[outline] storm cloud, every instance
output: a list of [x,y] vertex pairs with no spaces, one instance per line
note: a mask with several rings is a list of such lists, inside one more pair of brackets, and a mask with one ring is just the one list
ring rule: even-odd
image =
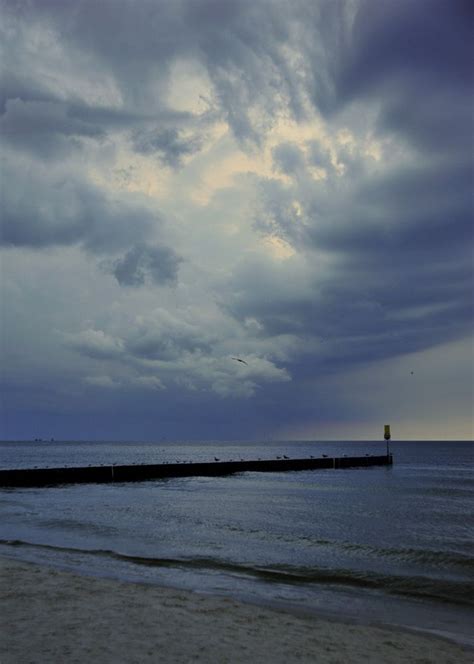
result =
[[179,261],[173,251],[167,248],[159,247],[152,247],[145,245],[135,245],[121,258],[116,260],[113,265],[113,273],[120,285],[135,286],[139,286],[144,284],[147,278],[157,284],[170,282],[173,283],[176,281]]
[[[458,367],[472,330],[472,4],[461,0],[364,0],[272,1],[161,0],[69,3],[1,1],[3,45],[0,118],[3,151],[1,229],[3,267],[5,436],[36,436],[40,427],[69,420],[83,437],[117,436],[116,413],[122,413],[131,437],[151,438],[167,412],[166,436],[257,437],[263,431],[278,436],[344,436],[356,419],[362,379],[377,401],[381,375],[388,369],[402,382],[407,361],[437,365],[436,349],[451,358],[460,381],[453,401],[438,402],[431,368],[430,383],[414,386],[433,394],[433,409],[466,438],[473,383]],[[400,382],[399,400],[390,410],[408,432],[415,392]],[[361,406],[367,438],[382,414],[368,406],[370,394]],[[87,416],[90,400],[102,415],[95,430]],[[427,406],[419,421],[430,421],[432,409]],[[63,423],[51,435],[69,436]],[[232,356],[246,357],[247,366],[232,362]],[[28,320],[38,320],[36,334]],[[439,363],[441,380],[447,363]]]

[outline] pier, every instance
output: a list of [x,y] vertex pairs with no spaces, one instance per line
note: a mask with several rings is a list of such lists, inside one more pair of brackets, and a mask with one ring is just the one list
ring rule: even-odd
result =
[[304,471],[324,469],[341,469],[378,466],[390,466],[394,462],[391,454],[378,456],[369,455],[358,457],[333,457],[290,459],[277,459],[238,461],[228,461],[123,465],[106,465],[82,467],[16,469],[0,470],[0,487],[41,487],[74,484],[124,482],[135,482],[170,478],[208,476],[222,476],[246,472],[275,472]]

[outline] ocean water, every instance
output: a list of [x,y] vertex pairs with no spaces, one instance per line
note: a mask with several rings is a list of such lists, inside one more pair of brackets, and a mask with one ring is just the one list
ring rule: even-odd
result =
[[[249,473],[215,478],[182,478],[133,483],[0,490],[0,555],[46,564],[83,573],[231,596],[241,600],[351,621],[394,625],[434,632],[474,646],[471,634],[474,599],[473,514],[474,481],[472,444],[465,442],[392,442],[393,467],[272,473]],[[50,442],[0,442],[0,468],[175,462],[273,458],[284,454],[290,457],[384,454],[385,443],[359,442],[166,443]]]

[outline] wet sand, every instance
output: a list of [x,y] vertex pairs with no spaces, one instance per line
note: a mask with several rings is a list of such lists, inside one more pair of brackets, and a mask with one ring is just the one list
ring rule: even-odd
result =
[[55,663],[115,663],[140,664],[144,662],[174,663],[199,662],[214,664],[245,662],[287,664],[298,662],[325,664],[412,664],[473,664],[473,653],[443,639],[377,627],[353,625],[328,621],[312,616],[299,616],[283,611],[240,603],[230,599],[206,596],[191,592],[82,576],[41,566],[0,558],[0,664]]

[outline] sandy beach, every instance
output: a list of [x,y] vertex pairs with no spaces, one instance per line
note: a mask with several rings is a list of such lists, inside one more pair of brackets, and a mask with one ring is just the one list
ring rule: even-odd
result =
[[139,663],[146,662],[179,663],[196,661],[213,663],[254,662],[300,662],[397,664],[412,662],[419,664],[458,664],[473,662],[472,653],[442,639],[379,627],[351,625],[244,604],[229,599],[151,586],[81,576],[36,565],[4,559],[0,560],[0,660],[1,664],[109,662]]

